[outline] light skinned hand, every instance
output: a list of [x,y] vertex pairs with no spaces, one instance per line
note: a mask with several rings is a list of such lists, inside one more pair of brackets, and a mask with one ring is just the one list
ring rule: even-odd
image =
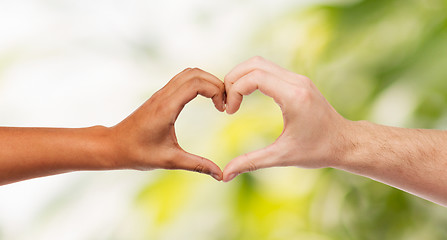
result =
[[282,133],[274,143],[262,149],[239,156],[228,163],[223,172],[223,181],[230,181],[239,174],[263,168],[282,166],[294,166],[308,168],[314,168],[329,167],[338,156],[337,143],[343,137],[342,133],[347,120],[337,113],[327,101],[309,78],[289,71],[261,57],[254,57],[236,66],[236,67],[227,74],[224,80],[227,95],[226,110],[227,114],[233,114],[239,109],[244,95],[248,95],[257,90],[268,96],[272,97],[281,109],[284,121],[284,128]]
[[132,114],[117,125],[112,127],[118,148],[118,156],[117,169],[128,168],[141,170],[160,169],[183,169],[208,174],[218,180],[222,180],[222,171],[216,164],[209,160],[199,156],[191,154],[183,150],[178,144],[174,128],[174,124],[179,114],[187,103],[199,95],[211,98],[217,110],[223,112],[225,109],[224,90],[225,90],[223,82],[211,74],[199,69],[190,69],[188,68],[178,74],[165,86],[157,92],[146,102]]
[[[289,71],[260,57],[255,57],[235,67],[225,78],[224,84],[214,76],[199,69],[187,69],[177,75],[165,86],[122,122],[112,127],[96,126],[84,128],[40,128],[0,127],[0,185],[7,184],[33,178],[75,171],[123,169],[184,169],[208,174],[219,180],[229,181],[241,173],[263,168],[281,166],[293,166],[309,168],[331,167],[367,177],[395,187],[440,204],[447,206],[446,169],[447,150],[441,146],[447,145],[447,131],[432,129],[413,129],[390,127],[363,121],[348,121],[337,113],[308,78]],[[248,95],[258,89],[274,99],[282,110],[284,122],[284,130],[274,143],[260,150],[242,155],[232,160],[222,172],[218,166],[209,160],[186,152],[178,144],[174,127],[176,119],[184,106],[199,94],[212,99],[218,111],[224,111],[226,106],[227,113],[232,114],[238,110],[244,95]]]

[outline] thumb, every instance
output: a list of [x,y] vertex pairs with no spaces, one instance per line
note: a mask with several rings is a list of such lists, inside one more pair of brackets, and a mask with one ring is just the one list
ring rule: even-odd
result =
[[227,182],[231,180],[241,173],[249,172],[264,168],[273,167],[278,165],[277,161],[278,157],[277,151],[274,145],[270,145],[266,147],[249,153],[247,153],[239,156],[230,161],[225,167],[223,174],[223,181]]
[[192,154],[189,153],[185,151],[181,151],[181,152],[175,165],[175,169],[180,169],[197,172],[207,174],[211,176],[217,180],[217,181],[221,181],[223,177],[223,174],[221,169],[213,162],[208,159]]

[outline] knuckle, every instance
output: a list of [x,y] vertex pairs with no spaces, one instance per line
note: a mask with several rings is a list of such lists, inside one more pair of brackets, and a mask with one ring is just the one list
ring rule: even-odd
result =
[[234,85],[234,82],[229,80],[229,78],[228,80],[226,76],[223,83],[226,88],[231,88],[232,85]]
[[256,165],[251,161],[249,161],[249,171],[252,172],[257,170],[258,169]]
[[226,84],[230,82],[230,79],[232,72],[228,73],[224,76],[224,83]]
[[291,91],[293,91],[292,94],[294,98],[300,102],[307,102],[311,100],[312,96],[312,92],[309,90],[304,88],[296,87]]
[[298,75],[298,79],[304,84],[306,85],[304,86],[311,86],[312,84],[312,80],[309,78],[303,75]]
[[204,167],[203,165],[199,163],[199,164],[196,165],[193,170],[194,172],[203,173],[204,173],[205,168]]
[[161,104],[157,103],[158,104],[152,104],[152,106],[155,112],[158,113],[164,114],[165,112],[165,106],[162,106],[165,104]]
[[252,77],[249,79],[253,78],[255,79],[265,77],[266,73],[264,70],[257,68],[252,71],[250,76]]
[[199,68],[195,67],[191,69],[190,68],[190,72],[195,75],[199,74],[204,71]]
[[155,114],[159,116],[165,116],[169,115],[174,111],[178,108],[177,107],[174,101],[170,101],[165,98],[159,97],[155,98],[152,98],[149,100],[150,102],[151,109],[153,109]]
[[170,113],[175,112],[178,110],[179,106],[178,106],[179,104],[175,101],[166,101],[164,102],[158,106],[158,111],[163,114],[166,114]]
[[253,160],[249,158],[249,154],[248,153],[244,153],[246,154],[243,154],[243,156],[246,160],[247,165],[247,169],[249,172],[256,171],[258,169],[256,165],[253,161]]
[[148,101],[152,102],[156,102],[160,101],[161,98],[162,100],[163,95],[164,95],[162,91],[164,90],[162,89],[160,89],[151,96]]
[[251,58],[250,61],[255,64],[258,64],[264,62],[265,60],[263,57],[259,56],[255,56]]
[[218,85],[220,91],[223,92],[225,91],[225,84],[222,82],[221,81]]

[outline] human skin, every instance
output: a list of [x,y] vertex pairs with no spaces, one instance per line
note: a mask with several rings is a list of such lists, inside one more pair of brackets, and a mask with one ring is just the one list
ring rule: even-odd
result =
[[4,127],[0,128],[0,185],[7,184],[27,179],[75,171],[88,170],[104,170],[127,169],[147,170],[156,169],[183,169],[208,174],[218,180],[222,180],[222,172],[220,168],[208,159],[185,152],[178,144],[174,127],[174,123],[184,106],[198,95],[204,96],[212,99],[216,108],[221,112],[225,110],[224,87],[223,82],[214,76],[199,69],[185,69],[129,116],[117,125],[112,127],[97,126],[86,128],[71,129],[57,128],[34,128]]
[[293,166],[307,168],[320,168],[329,167],[339,169],[370,178],[395,187],[447,207],[447,147],[447,132],[439,130],[417,129],[408,129],[384,126],[364,121],[351,121],[344,118],[329,104],[309,78],[289,71],[260,57],[255,57],[236,66],[231,72],[227,74],[224,81],[227,95],[226,112],[232,114],[238,110],[244,95],[248,95],[258,89],[266,95],[272,97],[282,110],[284,122],[284,129],[282,133],[274,143],[262,149],[236,157],[225,168],[223,172],[223,180],[227,182],[231,180],[239,174],[263,168],[282,166]]

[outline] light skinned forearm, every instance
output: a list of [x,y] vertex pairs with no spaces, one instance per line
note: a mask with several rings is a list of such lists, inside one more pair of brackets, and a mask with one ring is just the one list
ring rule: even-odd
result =
[[110,128],[99,126],[85,128],[28,128],[0,127],[0,185],[11,183],[32,178],[45,176],[81,170],[102,170],[114,168],[113,161],[114,156],[112,142],[112,132]]
[[340,169],[370,178],[398,188],[431,201],[447,206],[447,176],[446,172],[447,166],[447,132],[439,130],[419,129],[411,129],[390,127],[374,124],[366,121],[350,122],[342,141],[344,144],[342,153],[339,160],[334,167]]

